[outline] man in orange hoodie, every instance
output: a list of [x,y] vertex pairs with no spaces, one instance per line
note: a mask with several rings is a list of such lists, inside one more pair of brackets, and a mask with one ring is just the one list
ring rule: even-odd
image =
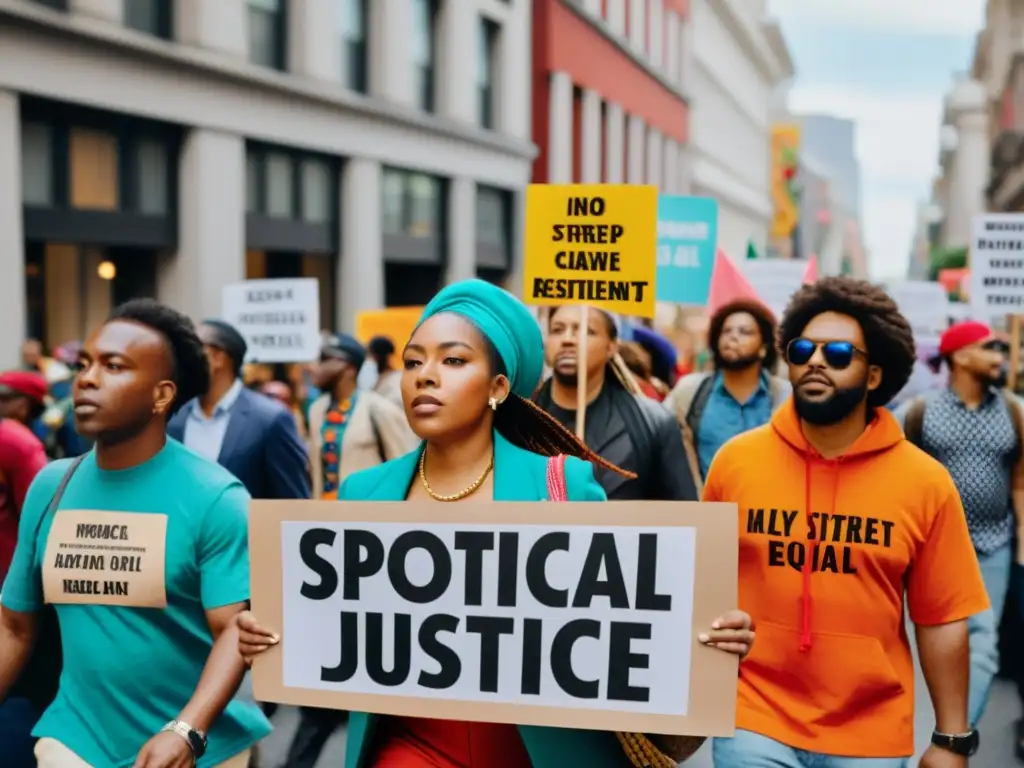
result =
[[720,449],[709,470],[704,499],[738,503],[740,519],[739,605],[755,619],[758,640],[740,672],[736,737],[714,742],[715,768],[903,768],[914,751],[914,666],[904,621],[904,606],[915,624],[918,650],[937,720],[931,746],[920,762],[921,768],[965,768],[979,741],[967,718],[969,664],[967,618],[987,608],[988,602],[956,488],[944,467],[911,444],[884,405],[905,385],[915,360],[911,327],[882,288],[847,278],[825,278],[796,292],[780,325],[779,335],[794,393],[765,426],[736,437]]

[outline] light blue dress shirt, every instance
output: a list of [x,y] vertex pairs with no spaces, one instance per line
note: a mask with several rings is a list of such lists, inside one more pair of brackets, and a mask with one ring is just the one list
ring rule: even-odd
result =
[[699,433],[696,437],[697,450],[701,474],[705,478],[716,453],[727,441],[742,433],[766,424],[772,417],[772,401],[767,373],[763,373],[757,388],[748,400],[741,404],[725,388],[722,373],[715,373],[715,379],[699,425]]
[[242,381],[237,379],[213,409],[211,416],[207,417],[199,403],[198,398],[185,405],[187,417],[184,429],[184,445],[204,457],[216,462],[219,458],[231,415],[231,410],[237,401],[243,388]]

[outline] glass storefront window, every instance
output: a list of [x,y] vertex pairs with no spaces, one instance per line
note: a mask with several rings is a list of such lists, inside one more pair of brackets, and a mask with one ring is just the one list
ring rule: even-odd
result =
[[435,234],[439,209],[439,183],[432,177],[420,174],[414,174],[409,177],[410,203],[410,215],[409,226],[407,234],[414,237],[429,237]]
[[163,143],[153,140],[141,140],[137,148],[137,157],[139,200],[139,212],[156,216],[166,214],[169,209],[168,193],[169,189],[169,180],[168,169],[169,161],[167,148]]
[[302,217],[304,221],[312,223],[325,223],[331,221],[331,174],[329,166],[324,161],[312,159],[303,159],[301,166],[302,202]]
[[70,203],[75,208],[93,210],[116,211],[119,207],[118,160],[118,144],[116,136],[102,131],[75,127],[71,129],[69,137],[70,173]]
[[246,209],[247,213],[260,213],[260,204],[261,166],[259,156],[249,150],[246,155]]
[[268,153],[265,158],[266,182],[266,214],[272,217],[283,218],[294,218],[294,210],[293,167],[292,159],[288,155],[273,153]]
[[482,188],[478,190],[476,204],[476,239],[478,243],[504,248],[508,240],[508,228],[506,218],[506,206],[503,194],[497,190]]
[[53,136],[51,127],[43,123],[26,122],[21,125],[22,198],[26,205],[53,206]]
[[391,170],[384,170],[382,174],[382,230],[384,234],[399,235],[404,232],[403,212],[404,206],[405,174],[399,171]]

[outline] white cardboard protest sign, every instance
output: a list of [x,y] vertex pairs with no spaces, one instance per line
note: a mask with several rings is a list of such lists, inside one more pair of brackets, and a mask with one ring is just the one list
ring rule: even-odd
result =
[[318,359],[320,351],[320,328],[319,287],[317,278],[284,278],[280,279],[251,280],[225,286],[222,295],[223,318],[240,332],[248,344],[246,362],[267,363],[286,363],[311,362]]
[[947,329],[949,322],[949,299],[944,287],[940,283],[929,281],[906,281],[891,287],[890,292],[900,311],[911,324],[915,339],[921,342],[936,339]]
[[282,640],[253,666],[256,697],[264,701],[431,718],[693,735],[732,735],[734,723],[736,658],[701,645],[696,638],[718,616],[736,605],[737,514],[735,505],[684,503],[490,503],[449,505],[380,502],[364,503],[254,501],[250,518],[253,610],[264,625],[280,632]]
[[973,234],[970,258],[971,279],[970,300],[972,309],[971,313],[978,321],[989,322],[993,319],[1024,312],[1024,214],[981,214],[973,218]]
[[742,272],[763,302],[777,318],[781,317],[793,294],[802,286],[808,262],[785,259],[758,259],[739,262]]

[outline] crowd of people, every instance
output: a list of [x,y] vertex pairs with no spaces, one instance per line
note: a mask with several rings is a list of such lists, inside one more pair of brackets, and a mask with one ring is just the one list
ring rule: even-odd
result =
[[[44,357],[39,342],[26,342],[23,369],[0,375],[0,668],[0,743],[10,768],[169,768],[261,765],[258,744],[271,730],[274,705],[250,706],[235,696],[248,663],[282,638],[250,611],[247,515],[249,498],[471,503],[480,499],[722,501],[739,505],[739,606],[699,632],[701,642],[741,657],[735,737],[713,740],[715,768],[902,768],[914,748],[914,665],[904,614],[910,617],[936,725],[922,768],[961,768],[978,747],[978,728],[999,663],[999,625],[1007,603],[1024,517],[1024,411],[998,387],[1006,365],[1005,345],[981,322],[955,324],[943,337],[939,352],[950,373],[948,386],[890,408],[910,379],[916,360],[911,327],[882,288],[847,278],[826,278],[799,289],[780,320],[757,302],[737,301],[716,310],[709,323],[710,370],[682,374],[635,337],[625,341],[619,317],[562,305],[537,321],[513,295],[482,281],[455,282],[434,297],[410,339],[375,338],[366,346],[345,333],[324,333],[317,363],[284,367],[246,366],[247,344],[235,327],[215,318],[198,324],[149,299],[124,304],[86,340]],[[700,748],[701,738],[505,726],[303,708],[286,766],[314,767],[336,727],[349,721],[345,765],[351,768],[450,766],[675,765]],[[100,510],[137,515],[140,525],[166,525],[166,572],[144,592],[165,599],[115,604],[47,594],[45,552],[61,510]],[[586,402],[585,431],[574,435],[579,402]]]

